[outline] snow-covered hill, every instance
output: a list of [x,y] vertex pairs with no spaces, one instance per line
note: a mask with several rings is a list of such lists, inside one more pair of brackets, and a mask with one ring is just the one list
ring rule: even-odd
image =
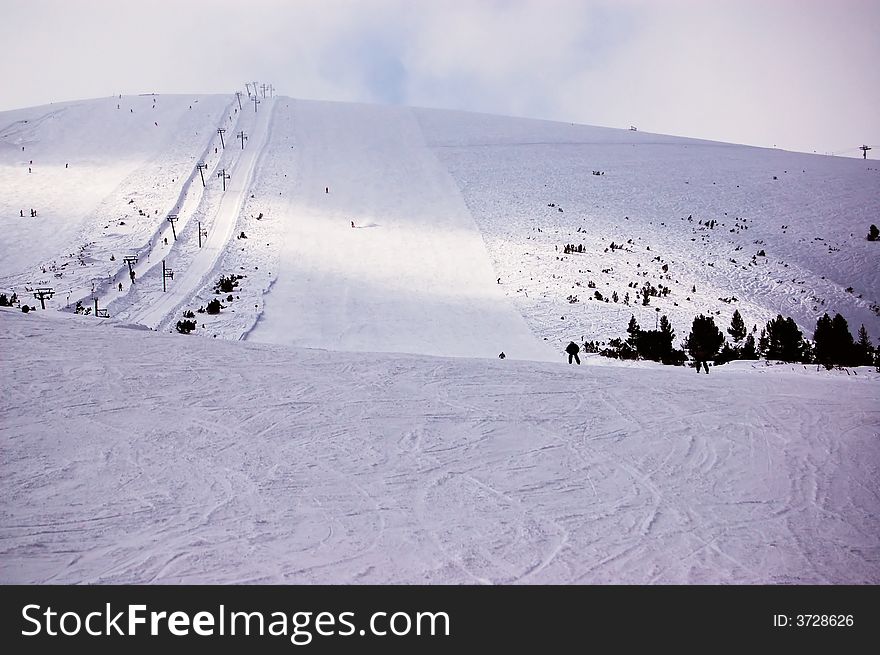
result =
[[[862,323],[875,338],[880,332],[878,245],[863,238],[880,213],[880,167],[870,161],[800,154],[602,128],[456,112],[275,99],[239,108],[234,97],[144,97],[107,99],[0,114],[0,207],[6,224],[0,285],[24,297],[33,286],[52,284],[60,293],[49,303],[55,308],[97,300],[116,319],[171,331],[183,312],[205,306],[220,275],[243,275],[220,317],[201,316],[196,333],[343,350],[422,352],[445,355],[554,359],[568,341],[621,336],[631,312],[647,328],[667,313],[681,338],[697,313],[712,313],[723,326],[738,307],[750,327],[781,313],[794,318],[809,336],[820,314],[842,312],[855,331]],[[137,285],[130,285],[121,256],[138,254]],[[162,293],[161,259],[179,276]],[[646,284],[667,292],[641,303],[640,291]],[[207,188],[203,190],[193,164],[207,162]],[[175,242],[165,215],[180,214]],[[197,255],[199,224],[206,232],[206,250]],[[36,220],[17,213],[40,203]],[[583,246],[583,252],[563,254],[565,243]],[[226,127],[226,150],[221,150],[217,127]],[[224,193],[218,171],[232,174]],[[243,151],[235,137],[241,131],[249,136]]]
[[558,364],[384,354],[352,354],[166,335],[127,329],[102,329],[87,317],[65,318],[0,309],[0,353],[4,374],[0,445],[0,582],[76,583],[879,583],[880,577],[878,374],[744,365],[708,377],[683,368],[562,366]]
[[[737,307],[750,327],[780,313],[794,318],[810,337],[817,315],[837,312],[880,337],[877,248],[863,236],[880,215],[880,168],[875,162],[814,156],[609,129],[445,111],[264,98],[258,104],[233,96],[126,96],[0,113],[0,290],[33,307],[35,287],[55,288],[45,311],[0,310],[0,553],[0,582],[880,582],[879,374],[867,368],[845,371],[740,361],[701,376],[688,369],[587,357],[583,367],[561,364],[567,341],[622,336],[631,312],[645,328],[667,313],[681,340],[697,313],[712,313],[723,328]],[[191,310],[196,327],[191,336],[176,334],[175,325]],[[109,318],[74,315],[75,303],[108,312]],[[642,304],[638,293],[647,284],[669,291]],[[198,311],[219,299],[220,314]]]

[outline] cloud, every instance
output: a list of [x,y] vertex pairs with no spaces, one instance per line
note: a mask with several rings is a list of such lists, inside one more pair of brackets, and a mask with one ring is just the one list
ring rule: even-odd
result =
[[0,0],[6,25],[6,57],[0,59],[0,76],[5,82],[0,108],[39,104],[55,100],[139,92],[228,92],[250,79],[270,80],[281,93],[297,97],[442,107],[625,127],[723,140],[822,151],[880,141],[880,126],[875,116],[880,95],[875,62],[880,60],[880,3],[870,1],[759,0],[626,0],[610,1],[546,0],[213,0],[130,2],[111,0]]

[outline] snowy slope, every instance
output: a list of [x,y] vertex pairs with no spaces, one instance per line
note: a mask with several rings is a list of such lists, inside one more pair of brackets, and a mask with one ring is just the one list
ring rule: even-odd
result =
[[[660,312],[669,316],[680,337],[686,335],[696,313],[719,314],[716,322],[726,327],[735,308],[739,308],[748,326],[762,324],[779,313],[793,317],[810,336],[821,313],[843,313],[855,332],[863,322],[873,337],[880,335],[880,244],[865,241],[869,225],[880,218],[880,166],[876,162],[812,155],[587,126],[435,110],[415,110],[426,139],[455,178],[478,225],[508,293],[536,332],[560,345],[582,336],[588,340],[623,335],[630,313],[645,327],[653,328]],[[670,294],[643,307],[636,299],[636,290],[646,282],[670,287]],[[566,243],[584,244],[584,254],[563,255]],[[618,303],[592,300],[598,290],[605,299],[617,291]],[[626,249],[607,251],[612,241]],[[631,297],[630,307],[622,303],[627,291]],[[714,229],[702,225],[715,220]]]
[[815,373],[799,367],[731,367],[708,377],[669,367],[569,367],[546,363],[318,351],[99,327],[94,320],[0,310],[0,355],[4,372],[0,426],[0,583],[42,583],[873,583],[880,583],[880,454],[877,374],[867,369]]
[[[279,113],[291,113],[295,143],[285,170],[291,171],[288,184],[280,189],[289,202],[282,219],[284,239],[278,275],[260,319],[248,340],[355,351],[396,351],[465,356],[494,357],[503,349],[511,357],[551,359],[554,352],[537,341],[497,287],[480,235],[453,181],[424,143],[419,127],[409,109],[322,102],[295,102],[279,107]],[[286,147],[281,140],[274,147]]]
[[[184,311],[206,306],[221,274],[243,276],[220,316],[199,315],[197,334],[352,351],[394,351],[480,357],[555,358],[569,340],[605,339],[622,334],[631,312],[648,329],[667,313],[681,340],[697,313],[712,313],[724,327],[737,307],[750,327],[781,313],[794,318],[809,337],[820,314],[842,312],[855,332],[863,322],[874,339],[880,334],[878,245],[862,238],[880,211],[880,168],[874,162],[816,156],[602,128],[458,112],[276,99],[257,113],[246,103],[241,112],[231,96],[195,98],[152,96],[94,101],[3,113],[1,182],[0,208],[10,224],[2,243],[1,287],[27,297],[34,286],[52,284],[58,293],[49,306],[57,309],[95,297],[114,319],[171,332]],[[36,194],[47,194],[39,219],[19,218],[16,211]],[[668,286],[669,294],[641,305],[638,291],[645,284]],[[138,253],[137,284],[130,286],[121,255]],[[207,189],[201,189],[193,163],[203,157],[209,164]],[[176,273],[167,293],[162,293],[161,261]],[[223,193],[217,171],[234,172],[232,193]],[[177,242],[163,218],[169,212],[180,213]],[[226,126],[228,147],[215,154],[217,126]],[[209,232],[207,249],[198,254],[198,222]],[[583,244],[584,254],[563,255],[565,243]],[[234,139],[240,130],[252,136],[243,152]],[[37,153],[32,175],[21,168],[32,151]],[[72,159],[70,170],[46,164]],[[80,167],[95,183],[81,184]]]
[[[191,175],[196,161],[217,159],[207,147],[217,138],[216,129],[224,125],[234,96],[172,96],[142,95],[64,103],[0,113],[0,212],[3,222],[3,251],[0,260],[0,279],[5,288],[26,284],[52,284],[61,295],[71,290],[75,301],[78,287],[91,285],[87,278],[102,278],[122,264],[121,257],[144,247],[178,203],[184,181]],[[37,210],[37,218],[30,218],[30,209]]]
[[[57,292],[43,313],[0,308],[0,582],[879,583],[880,577],[879,374],[738,361],[698,377],[693,370],[588,357],[582,367],[557,364],[567,341],[622,335],[631,312],[646,328],[667,313],[681,339],[698,312],[712,312],[724,326],[738,307],[749,326],[782,312],[811,333],[817,315],[829,310],[879,335],[877,245],[862,238],[880,212],[880,171],[874,162],[828,158],[592,127],[430,110],[271,99],[242,107],[230,96],[113,98],[0,113],[0,289],[33,306],[33,287],[49,283]],[[68,305],[95,297],[111,317],[75,316]],[[637,289],[646,282],[668,285],[670,294],[638,306]],[[197,311],[194,336],[169,334],[186,309]],[[214,293],[219,276],[241,276],[233,293]],[[215,297],[224,305],[219,316],[197,313]],[[137,253],[134,284],[121,257]],[[583,254],[563,255],[565,243],[584,244]],[[162,262],[175,272],[162,291]],[[164,215],[177,212],[176,239]],[[205,187],[194,165],[207,162]]]

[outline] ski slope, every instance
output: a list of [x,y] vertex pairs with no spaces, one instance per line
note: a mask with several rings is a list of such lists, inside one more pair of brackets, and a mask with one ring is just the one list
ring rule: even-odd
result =
[[[622,335],[631,314],[647,329],[667,314],[681,342],[697,313],[711,314],[724,327],[738,308],[748,326],[759,327],[778,313],[794,318],[808,337],[822,313],[843,313],[854,333],[862,323],[874,339],[880,334],[878,245],[863,238],[880,210],[880,167],[871,161],[809,155],[613,129],[447,111],[279,99],[272,114],[239,107],[232,97],[145,96],[104,99],[0,114],[0,202],[6,221],[0,288],[29,298],[37,285],[56,288],[48,307],[70,309],[78,299],[90,306],[95,298],[114,320],[171,332],[183,313],[206,306],[221,275],[242,275],[241,283],[218,316],[199,315],[197,334],[345,351],[413,352],[440,355],[556,360],[569,340],[603,340]],[[233,194],[223,194],[217,171],[236,169],[239,156],[246,157]],[[38,219],[17,216],[37,192],[46,198]],[[258,127],[265,146],[253,137],[241,153],[234,135]],[[137,284],[130,285],[122,256],[137,254]],[[201,158],[209,165],[206,189],[201,189],[193,164]],[[639,292],[645,284],[667,289],[644,305]],[[162,292],[161,261],[174,270],[175,280]],[[174,240],[164,214],[179,213],[178,240]],[[32,174],[25,173],[22,145],[36,158]],[[201,253],[198,248],[198,225],[212,233]],[[228,148],[218,148],[217,127],[226,127]],[[584,247],[583,253],[563,254],[567,242]],[[71,169],[48,164],[71,160]]]
[[[714,315],[719,326],[728,326],[734,310],[739,309],[747,325],[761,327],[778,314],[792,317],[810,338],[820,315],[842,313],[855,333],[863,323],[874,338],[880,335],[880,244],[865,241],[869,226],[880,217],[880,165],[876,161],[822,156],[599,127],[447,111],[414,109],[427,143],[455,179],[480,230],[505,291],[534,331],[560,348],[571,339],[602,340],[622,335],[632,314],[644,328],[653,329],[661,313],[667,315],[680,337],[686,335],[696,314]],[[669,287],[669,293],[642,306],[637,294],[644,283]],[[564,255],[564,244],[583,245],[584,253]],[[623,249],[610,250],[612,241]]]
[[[211,229],[205,233],[203,246],[197,250],[192,250],[190,242],[191,257],[170,284],[171,289],[149,302],[140,303],[127,312],[123,310],[119,319],[149,327],[154,329],[198,288],[213,271],[220,254],[227,246],[233,235],[233,230],[251,185],[256,164],[266,146],[274,99],[264,99],[263,110],[254,116],[254,129],[248,137],[248,147],[242,149],[233,165],[221,172],[230,175],[211,221]],[[161,274],[160,267],[156,266],[156,272]],[[229,146],[235,152],[235,143]],[[175,265],[181,260],[174,259]]]
[[473,357],[495,357],[502,351],[512,358],[554,359],[554,352],[535,337],[499,289],[480,234],[454,182],[424,142],[419,126],[409,109],[338,103],[296,101],[283,103],[277,111],[290,113],[294,147],[279,139],[270,146],[284,149],[290,156],[282,165],[291,174],[279,190],[287,205],[276,210],[283,241],[277,275],[255,328],[247,334],[248,340],[350,351],[398,351]]
[[[0,213],[3,223],[3,255],[0,259],[0,278],[6,288],[18,285],[48,283],[65,293],[71,291],[75,301],[89,292],[90,279],[104,278],[122,264],[122,256],[145,247],[180,200],[181,189],[200,158],[212,165],[216,159],[211,148],[217,128],[225,126],[233,96],[183,96],[147,94],[62,103],[0,113]],[[30,218],[30,209],[37,210],[37,218]],[[85,293],[76,293],[84,285]]]
[[[125,96],[0,113],[0,290],[32,306],[35,286],[51,285],[57,291],[44,310],[0,309],[0,583],[687,583],[880,583],[880,374],[869,368],[835,370],[739,361],[698,376],[690,369],[586,357],[583,366],[561,365],[567,342],[623,336],[630,313],[647,329],[665,313],[682,341],[695,314],[711,313],[723,329],[736,308],[751,328],[780,313],[794,317],[809,337],[820,314],[842,312],[854,332],[864,322],[875,343],[880,332],[878,246],[863,237],[880,212],[880,166],[871,161],[822,157],[602,128],[455,112],[270,98],[253,107],[228,96]],[[73,315],[73,303],[96,300],[111,318]],[[196,313],[194,335],[169,334],[187,309]],[[220,275],[240,276],[232,294],[213,291]],[[646,283],[669,288],[642,305],[637,292]],[[197,312],[215,297],[224,305],[219,316]],[[137,254],[133,284],[122,260]],[[162,262],[175,272],[162,292]],[[585,252],[565,255],[566,243],[581,244]],[[175,236],[165,216],[178,213]],[[216,174],[231,173],[226,192]],[[206,162],[204,187],[195,166]]]
[[845,373],[740,364],[708,377],[684,368],[573,366],[545,363],[308,350],[100,327],[93,319],[0,309],[0,351],[4,373],[0,442],[0,583],[445,583],[476,584],[611,583],[877,584],[880,580],[879,374],[865,368]]

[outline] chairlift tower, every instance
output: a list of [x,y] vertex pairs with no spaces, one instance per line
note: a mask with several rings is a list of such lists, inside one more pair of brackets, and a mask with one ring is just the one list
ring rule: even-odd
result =
[[138,258],[135,254],[131,256],[125,256],[122,260],[128,265],[130,276],[133,272],[133,265],[137,263]]
[[47,287],[37,287],[34,292],[34,297],[38,299],[41,303],[42,310],[45,310],[45,299],[51,299],[54,295],[54,289]]
[[172,269],[166,267],[165,261],[163,258],[162,265],[163,287],[163,292],[167,292],[166,283],[166,279],[173,279],[174,274]]
[[175,223],[179,220],[178,214],[169,214],[166,219],[171,225],[173,236],[175,241],[177,240],[175,227]]
[[232,178],[231,177],[228,173],[227,174],[225,167],[224,169],[223,169],[216,175],[221,178],[223,183],[223,190],[225,193],[226,189],[226,181]]
[[204,176],[204,172],[208,167],[206,163],[202,162],[198,162],[197,167],[199,171],[203,185],[203,188],[205,188],[206,184]]

